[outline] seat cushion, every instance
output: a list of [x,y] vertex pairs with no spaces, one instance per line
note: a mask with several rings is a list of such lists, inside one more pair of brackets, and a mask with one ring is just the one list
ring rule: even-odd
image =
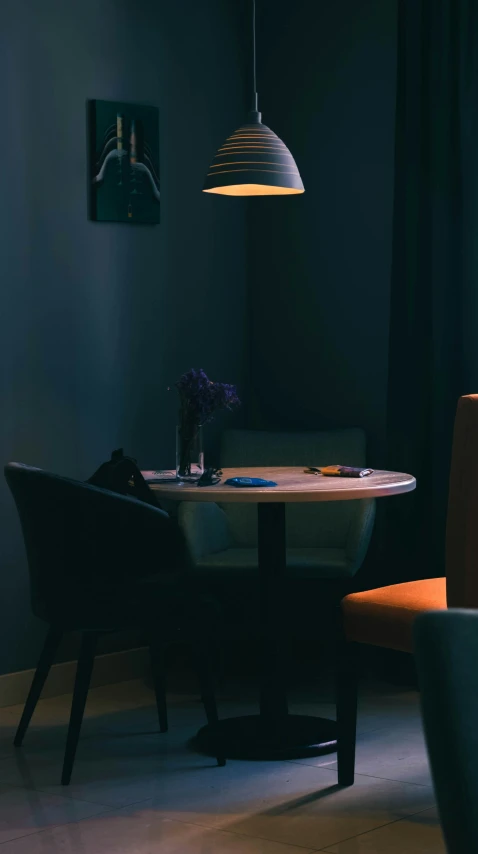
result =
[[447,609],[446,590],[446,579],[443,577],[403,583],[348,595],[342,601],[342,611],[346,640],[409,652],[413,650],[412,639],[412,627],[414,619],[418,614],[430,610]]
[[[350,576],[350,560],[347,560],[345,549],[323,548],[292,548],[287,550],[287,566],[288,574],[303,578],[337,578]],[[256,548],[230,548],[206,556],[198,560],[195,568],[208,574],[222,573],[224,576],[247,572],[258,573],[258,553]]]

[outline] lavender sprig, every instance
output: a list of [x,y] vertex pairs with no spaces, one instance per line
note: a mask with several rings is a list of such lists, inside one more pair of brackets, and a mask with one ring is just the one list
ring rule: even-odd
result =
[[232,409],[240,404],[235,385],[210,381],[204,371],[191,369],[181,377],[179,381],[175,384],[180,398],[180,419],[182,423],[187,422],[197,428],[210,421],[220,409]]

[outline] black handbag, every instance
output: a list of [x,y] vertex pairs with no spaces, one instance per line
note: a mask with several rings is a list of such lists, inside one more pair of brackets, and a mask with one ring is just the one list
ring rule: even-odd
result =
[[124,495],[128,495],[156,507],[160,506],[138,467],[136,460],[123,454],[123,448],[112,451],[110,460],[102,464],[86,482],[95,486]]

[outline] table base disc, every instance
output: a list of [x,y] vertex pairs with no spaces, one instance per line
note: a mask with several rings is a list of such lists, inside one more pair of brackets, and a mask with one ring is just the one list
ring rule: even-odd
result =
[[[336,721],[304,715],[289,715],[279,723],[269,724],[258,715],[222,719],[219,724],[226,757],[242,759],[288,759],[303,758],[330,753],[336,751]],[[209,726],[204,726],[191,741],[191,746],[200,752],[209,755],[215,755],[211,745]]]

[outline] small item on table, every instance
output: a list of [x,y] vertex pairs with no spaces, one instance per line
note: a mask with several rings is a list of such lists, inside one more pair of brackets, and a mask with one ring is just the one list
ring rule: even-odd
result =
[[207,467],[197,482],[197,486],[202,487],[214,485],[220,482],[220,478],[222,475],[222,470],[211,467]]
[[141,473],[145,481],[150,484],[171,482],[175,482],[177,479],[175,470],[143,470]]
[[276,487],[277,483],[273,481],[269,481],[261,478],[237,477],[233,477],[225,481],[225,485],[230,485],[236,487],[248,488],[253,487]]
[[311,473],[316,475],[321,474],[325,476],[346,477],[360,478],[372,474],[374,470],[367,468],[354,467],[335,465],[332,466],[318,467],[311,466],[304,470],[307,473]]

